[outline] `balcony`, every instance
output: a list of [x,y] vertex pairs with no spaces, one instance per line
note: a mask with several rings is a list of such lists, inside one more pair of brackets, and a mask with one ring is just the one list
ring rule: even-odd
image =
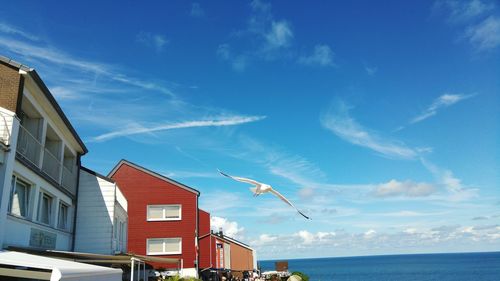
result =
[[62,186],[66,189],[72,194],[76,194],[76,182],[77,178],[76,177],[76,173],[73,171],[76,169],[71,170],[65,166],[63,164],[62,175]]
[[52,154],[46,147],[44,150],[44,154],[42,167],[42,171],[46,173],[48,175],[54,180],[59,183],[60,179],[61,167],[61,163],[57,157]]
[[17,152],[19,153],[26,159],[39,168],[39,164],[40,154],[42,149],[42,145],[39,140],[32,135],[25,127],[19,125],[19,135],[17,143]]
[[76,196],[76,172],[75,157],[69,153],[67,149],[64,150],[64,161],[60,161],[60,157],[55,156],[55,151],[61,147],[62,143],[57,144],[57,142],[46,140],[46,147],[26,128],[20,124],[19,129],[19,134],[17,146],[17,151],[23,158],[27,160],[56,183],[70,193]]

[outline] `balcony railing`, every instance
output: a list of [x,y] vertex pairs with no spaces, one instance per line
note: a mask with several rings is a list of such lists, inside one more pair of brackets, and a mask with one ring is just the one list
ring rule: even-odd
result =
[[75,170],[73,167],[73,171],[67,168],[67,167],[63,165],[62,174],[62,186],[68,190],[71,194],[76,194],[76,174],[74,171]]
[[46,148],[45,147],[44,152],[42,171],[44,172],[48,175],[54,180],[59,183],[60,182],[60,178],[61,164],[60,160],[56,157]]
[[19,137],[17,143],[17,152],[18,152],[33,164],[39,168],[40,153],[42,148],[42,144],[25,128],[23,126],[19,126]]
[[[17,152],[37,167],[57,183],[69,192],[74,195],[76,194],[76,171],[77,171],[76,167],[69,168],[63,165],[62,161],[58,158],[49,150],[43,147],[41,143],[25,128],[23,126],[19,126],[19,135],[17,145]],[[42,149],[44,149],[42,165],[40,168],[39,162]]]
[[10,144],[11,128],[13,121],[14,117],[6,114],[2,112],[0,112],[0,140],[3,144],[8,145]]

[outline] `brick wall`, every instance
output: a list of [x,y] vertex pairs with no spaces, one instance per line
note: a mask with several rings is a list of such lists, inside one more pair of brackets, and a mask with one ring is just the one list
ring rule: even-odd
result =
[[16,112],[18,96],[21,77],[17,69],[0,62],[0,106],[9,110],[13,112]]

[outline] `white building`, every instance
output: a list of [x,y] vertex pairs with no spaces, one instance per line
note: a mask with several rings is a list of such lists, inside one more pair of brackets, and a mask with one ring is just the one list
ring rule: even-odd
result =
[[77,219],[75,245],[75,251],[110,255],[127,252],[127,224],[128,220],[127,211],[127,201],[117,185],[113,180],[97,173],[84,167],[81,167],[79,179],[79,186],[77,210]]
[[[1,63],[3,80],[12,79],[6,72],[17,73],[19,87],[2,88],[2,99],[0,99],[0,116],[4,144],[8,147],[0,168],[0,179],[2,183],[0,214],[0,242],[3,247],[13,246],[43,249],[72,250],[73,246],[74,220],[75,205],[77,196],[77,177],[80,156],[86,153],[87,149],[43,82],[34,70],[3,59]],[[17,101],[14,107],[8,102],[15,99]]]
[[[0,56],[0,280],[4,276],[11,276],[48,280],[121,280],[121,269],[114,269],[27,254],[18,251],[38,251],[44,255],[59,252],[73,252],[75,248],[76,213],[79,193],[87,195],[87,190],[79,190],[78,181],[81,156],[87,153],[87,149],[56,101],[35,70]],[[112,213],[105,209],[101,210],[103,217],[110,216],[126,223],[126,202],[116,186],[113,192],[115,197],[111,203]],[[127,241],[122,238],[113,248],[123,251]],[[40,273],[36,268],[43,268],[45,274]],[[106,189],[102,189],[102,196],[106,196]],[[85,218],[85,212],[79,216]],[[113,237],[108,240],[113,243]]]

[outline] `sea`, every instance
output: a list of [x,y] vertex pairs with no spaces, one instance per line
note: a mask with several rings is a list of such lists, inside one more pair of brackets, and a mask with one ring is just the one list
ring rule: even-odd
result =
[[[464,253],[442,254],[421,254],[399,255],[371,256],[327,258],[301,259],[289,259],[289,272],[299,271],[304,273],[310,277],[310,281],[417,281],[500,281],[500,252],[489,252],[487,253]],[[262,271],[274,270],[276,260],[259,261],[259,265]]]

